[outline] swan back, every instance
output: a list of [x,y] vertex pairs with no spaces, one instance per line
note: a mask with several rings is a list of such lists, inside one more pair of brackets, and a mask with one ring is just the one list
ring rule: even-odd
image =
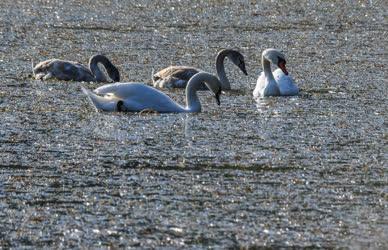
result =
[[168,112],[185,112],[185,108],[176,103],[168,96],[164,93],[156,89],[142,83],[119,83],[107,84],[94,90],[94,93],[90,91],[84,91],[89,97],[96,109],[104,111],[121,111],[136,112],[148,109],[157,111],[161,113]]

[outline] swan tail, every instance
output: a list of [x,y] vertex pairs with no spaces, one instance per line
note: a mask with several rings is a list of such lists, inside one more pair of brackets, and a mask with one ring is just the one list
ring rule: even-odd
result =
[[118,103],[121,101],[115,100],[111,99],[113,98],[103,97],[98,95],[87,89],[83,87],[81,87],[83,93],[88,96],[88,98],[92,103],[98,112],[99,111],[117,111],[117,109]]
[[159,81],[161,80],[159,76],[155,74],[158,74],[154,72],[156,71],[154,70],[156,69],[152,68],[151,75],[152,83],[154,87],[159,87],[158,84],[159,86]]

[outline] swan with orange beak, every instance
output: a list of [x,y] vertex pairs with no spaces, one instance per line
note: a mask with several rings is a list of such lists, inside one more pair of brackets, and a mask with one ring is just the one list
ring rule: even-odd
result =
[[[262,54],[262,61],[263,71],[259,77],[257,81],[256,86],[253,92],[254,99],[255,98],[271,96],[291,96],[298,95],[299,89],[294,82],[292,78],[289,74],[286,67],[286,59],[284,54],[280,50],[274,49],[265,49]],[[273,73],[271,67],[271,63],[279,67]]]

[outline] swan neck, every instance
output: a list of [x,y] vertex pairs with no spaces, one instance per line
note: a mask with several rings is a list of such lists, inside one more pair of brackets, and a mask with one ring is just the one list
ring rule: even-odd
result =
[[89,63],[89,67],[92,72],[94,75],[97,82],[104,82],[108,81],[106,75],[102,72],[98,66],[98,62],[99,63],[103,64],[110,78],[115,82],[119,82],[120,80],[120,74],[117,68],[110,62],[108,58],[102,55],[95,55],[90,59]]
[[226,56],[228,52],[227,50],[223,50],[217,55],[216,60],[216,68],[217,74],[219,78],[222,85],[222,89],[225,90],[230,90],[231,88],[230,83],[227,77],[225,72],[224,61]]
[[94,76],[96,82],[106,82],[107,80],[105,75],[98,66],[98,63],[102,63],[106,69],[106,66],[104,61],[103,59],[102,61],[100,56],[94,56],[90,59],[89,63],[89,67]]
[[197,81],[193,82],[189,82],[189,83],[186,88],[186,107],[185,109],[189,112],[200,112],[201,110],[201,106],[197,93],[197,91],[201,83],[200,81]]
[[274,77],[271,70],[271,65],[270,61],[263,56],[262,57],[262,65],[264,72],[265,76],[270,79],[274,79]]
[[197,95],[197,90],[201,90],[203,82],[208,88],[210,90],[215,94],[218,101],[219,103],[219,95],[221,91],[221,83],[218,78],[214,75],[204,72],[200,72],[193,76],[189,81],[186,88],[186,101],[187,105],[186,107],[187,111],[192,112],[197,112],[201,111],[201,105],[199,99]]

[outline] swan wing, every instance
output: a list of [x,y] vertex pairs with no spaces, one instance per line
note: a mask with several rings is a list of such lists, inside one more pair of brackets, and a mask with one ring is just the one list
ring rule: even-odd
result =
[[123,100],[125,111],[140,111],[146,109],[151,109],[160,112],[181,112],[185,109],[179,105],[168,96],[162,92],[156,89],[142,83],[116,83],[112,84],[108,84],[97,88],[94,92],[99,95],[112,98],[116,100]]
[[163,87],[170,88],[185,88],[189,79],[194,75],[200,71],[200,70],[197,69],[192,67],[184,66],[170,66],[160,71],[153,75],[154,86],[156,87],[165,88]]
[[163,69],[155,74],[154,73],[154,78],[162,79],[170,77],[173,77],[184,80],[188,80],[194,75],[199,72],[199,70],[193,67],[183,66],[171,66],[164,69]]
[[281,97],[282,96],[291,96],[298,95],[299,91],[299,89],[295,83],[291,75],[285,75],[281,69],[276,69],[273,73],[275,79],[278,85]]
[[108,84],[101,86],[94,90],[95,93],[102,96],[107,95],[113,95],[117,97],[117,98],[124,99],[129,98],[133,95],[136,95],[143,88],[147,89],[148,86],[145,85],[141,83],[111,83],[113,84]]
[[184,80],[174,77],[169,77],[165,78],[154,81],[153,85],[157,88],[184,88],[187,86],[188,80]]

